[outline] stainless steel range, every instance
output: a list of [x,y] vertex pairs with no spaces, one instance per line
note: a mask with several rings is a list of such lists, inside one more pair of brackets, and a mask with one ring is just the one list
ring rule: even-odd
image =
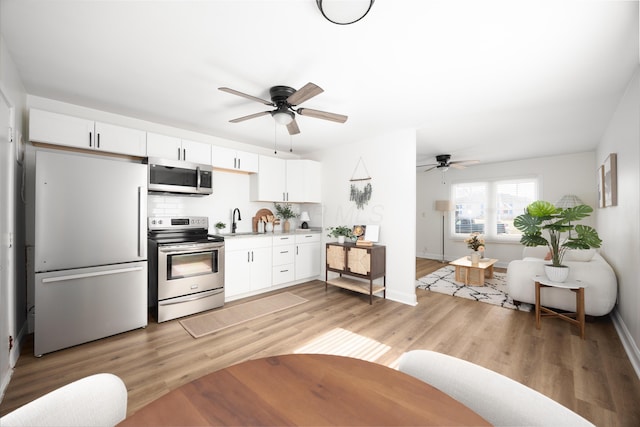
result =
[[224,306],[224,264],[225,260],[224,237],[208,234],[208,217],[148,217],[149,294],[149,304],[158,322],[162,322],[219,307]]

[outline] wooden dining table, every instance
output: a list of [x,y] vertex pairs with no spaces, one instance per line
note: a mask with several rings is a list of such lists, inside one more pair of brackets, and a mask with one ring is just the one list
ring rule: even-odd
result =
[[354,358],[321,354],[288,354],[246,361],[211,373],[181,386],[147,405],[125,419],[119,426],[212,426],[223,425],[278,426],[292,425],[335,426],[417,426],[443,425],[454,426],[484,426],[490,424],[466,406],[421,380],[386,366]]

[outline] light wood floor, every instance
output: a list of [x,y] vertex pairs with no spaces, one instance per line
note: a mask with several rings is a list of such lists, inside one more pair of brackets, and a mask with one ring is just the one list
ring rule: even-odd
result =
[[[124,379],[129,393],[129,413],[186,382],[218,369],[249,359],[292,352],[312,340],[337,328],[341,328],[387,345],[391,348],[375,361],[392,367],[403,352],[413,349],[431,349],[465,359],[506,375],[539,391],[577,412],[599,426],[640,426],[640,382],[627,358],[610,319],[606,317],[587,322],[586,340],[580,340],[575,327],[557,319],[544,319],[541,330],[535,330],[535,315],[417,289],[419,305],[413,307],[377,297],[371,307],[366,296],[331,287],[325,293],[324,282],[314,281],[284,290],[308,299],[307,303],[195,340],[175,321],[159,324],[151,322],[148,327],[46,355],[39,359],[32,356],[32,340],[28,338],[0,408],[1,415],[53,389],[90,374],[110,371]],[[441,267],[440,262],[418,259],[417,276],[422,276]],[[229,306],[246,302],[242,300],[227,304]]]

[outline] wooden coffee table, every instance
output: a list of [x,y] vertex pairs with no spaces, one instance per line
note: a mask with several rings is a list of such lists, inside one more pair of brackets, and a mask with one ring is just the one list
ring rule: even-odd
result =
[[455,267],[455,281],[460,282],[464,282],[465,285],[473,285],[484,286],[484,278],[493,278],[493,266],[499,259],[492,259],[484,258],[479,261],[477,265],[472,265],[472,262],[467,257],[463,257],[449,263],[449,264]]

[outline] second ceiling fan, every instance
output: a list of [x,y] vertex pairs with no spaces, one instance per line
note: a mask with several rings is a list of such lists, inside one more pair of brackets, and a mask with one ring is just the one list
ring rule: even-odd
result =
[[450,161],[451,155],[449,154],[442,154],[436,156],[436,163],[429,164],[417,165],[418,168],[425,167],[424,173],[437,168],[443,172],[447,171],[450,166],[457,169],[464,169],[468,165],[476,164],[480,161],[476,160]]
[[230,120],[231,123],[236,123],[270,114],[278,124],[286,125],[289,135],[294,135],[300,133],[297,123],[295,119],[296,114],[316,118],[342,123],[346,122],[348,117],[344,115],[317,110],[306,108],[296,108],[298,105],[323,92],[323,89],[310,82],[298,90],[287,86],[274,86],[269,89],[270,93],[271,101],[243,93],[236,90],[225,87],[220,87],[219,90],[255,101],[270,106],[275,107],[275,110],[260,112]]

